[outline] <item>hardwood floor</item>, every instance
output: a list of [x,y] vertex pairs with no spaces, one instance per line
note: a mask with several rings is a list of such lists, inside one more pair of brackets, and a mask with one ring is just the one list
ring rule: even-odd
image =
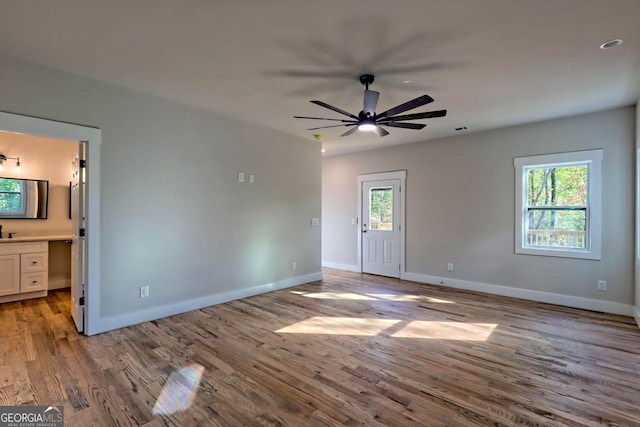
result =
[[553,426],[640,426],[640,330],[631,317],[611,315],[360,274],[325,269],[325,280],[224,304],[90,337],[76,335],[70,317],[68,292],[54,290],[47,298],[0,305],[0,405],[64,404],[66,426],[114,425],[177,426],[483,426],[530,425]]

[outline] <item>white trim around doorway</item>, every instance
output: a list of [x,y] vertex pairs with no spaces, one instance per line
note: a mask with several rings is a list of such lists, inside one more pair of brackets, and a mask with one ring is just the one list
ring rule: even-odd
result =
[[363,271],[362,258],[362,195],[363,182],[378,181],[396,179],[400,179],[400,225],[401,229],[400,236],[400,276],[402,279],[406,271],[406,253],[405,248],[406,226],[405,227],[406,219],[405,213],[406,199],[406,182],[407,170],[399,170],[401,171],[382,172],[378,173],[362,174],[357,176],[358,194],[358,214],[357,241],[358,255],[357,259],[358,263],[357,268],[358,273]]
[[0,112],[0,131],[73,141],[87,141],[87,164],[86,173],[87,209],[86,213],[87,243],[87,281],[85,291],[85,321],[84,330],[87,335],[95,334],[99,330],[100,260],[100,155],[101,130],[97,128],[4,112]]

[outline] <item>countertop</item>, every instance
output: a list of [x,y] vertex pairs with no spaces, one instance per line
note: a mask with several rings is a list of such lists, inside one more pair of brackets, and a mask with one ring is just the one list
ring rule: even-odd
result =
[[43,241],[61,241],[72,240],[72,235],[68,234],[37,235],[29,236],[31,235],[21,236],[17,235],[11,238],[7,238],[6,233],[0,240],[0,244],[5,243],[18,243],[22,242]]

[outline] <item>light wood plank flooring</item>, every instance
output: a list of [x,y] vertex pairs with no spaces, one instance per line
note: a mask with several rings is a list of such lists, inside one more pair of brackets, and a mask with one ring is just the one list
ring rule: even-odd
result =
[[640,330],[630,317],[610,315],[385,278],[326,269],[325,280],[145,323],[92,337],[77,336],[70,319],[68,291],[53,291],[47,298],[0,305],[0,405],[64,404],[66,426],[144,425],[149,426],[480,426],[534,425],[547,426],[640,426]]

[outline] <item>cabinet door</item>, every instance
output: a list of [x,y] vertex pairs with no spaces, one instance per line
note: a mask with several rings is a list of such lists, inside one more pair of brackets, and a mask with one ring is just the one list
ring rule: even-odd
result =
[[16,294],[20,293],[20,255],[16,254],[12,255],[0,255],[0,296]]

